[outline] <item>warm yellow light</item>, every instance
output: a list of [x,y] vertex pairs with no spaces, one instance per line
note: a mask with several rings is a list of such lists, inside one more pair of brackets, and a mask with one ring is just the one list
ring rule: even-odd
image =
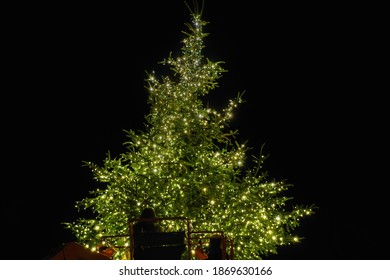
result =
[[[102,183],[107,183],[108,187],[102,190],[96,189],[96,196],[82,201],[79,208],[92,209],[97,215],[95,220],[84,220],[71,226],[78,239],[92,247],[102,243],[101,238],[103,234],[117,234],[128,233],[128,217],[138,217],[142,206],[153,206],[160,217],[179,216],[187,216],[196,230],[222,230],[234,239],[237,246],[237,259],[253,259],[270,252],[276,252],[276,246],[285,244],[282,236],[290,243],[299,241],[298,237],[294,237],[288,232],[283,230],[289,226],[294,227],[301,217],[311,214],[310,209],[306,210],[297,208],[290,213],[283,212],[284,198],[276,198],[276,194],[287,188],[283,182],[271,182],[263,175],[262,164],[265,157],[256,158],[256,167],[245,171],[240,167],[246,164],[246,146],[235,141],[235,132],[226,130],[238,104],[242,102],[240,94],[235,100],[229,100],[228,106],[221,110],[209,108],[197,96],[204,95],[217,84],[216,80],[224,70],[219,64],[204,58],[201,53],[203,36],[202,27],[205,23],[196,17],[195,24],[184,43],[184,51],[179,58],[170,57],[164,61],[164,65],[168,64],[176,73],[171,80],[167,75],[161,78],[148,74],[147,86],[151,108],[146,131],[129,132],[131,140],[125,143],[131,149],[115,158],[108,157],[101,168],[90,162],[91,167],[97,180]],[[170,231],[177,230],[178,226],[168,222],[161,222],[164,228]],[[129,247],[128,238],[121,238],[116,245]],[[120,248],[113,256],[117,259],[125,259]]]

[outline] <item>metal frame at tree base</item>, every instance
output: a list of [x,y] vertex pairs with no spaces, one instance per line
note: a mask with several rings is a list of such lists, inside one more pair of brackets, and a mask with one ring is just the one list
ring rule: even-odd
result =
[[[221,259],[234,259],[234,248],[233,239],[227,238],[223,231],[192,231],[191,219],[184,217],[164,217],[160,218],[143,218],[129,219],[129,234],[125,234],[104,236],[101,237],[102,243],[97,249],[100,254],[113,258],[113,253],[119,249],[127,249],[128,251],[125,259],[134,260],[134,222],[149,222],[172,221],[180,221],[185,223],[186,229],[185,231],[186,235],[185,237],[189,260],[196,259],[195,249],[199,249],[203,246],[209,244],[209,242],[202,242],[202,240],[209,240],[212,238],[219,238],[221,242]],[[114,245],[109,240],[119,238],[129,238],[129,245]],[[175,232],[162,232],[158,235],[168,234]],[[206,256],[201,259],[207,259],[207,254]],[[162,242],[160,246],[165,246]],[[227,253],[227,248],[229,248],[229,253]]]

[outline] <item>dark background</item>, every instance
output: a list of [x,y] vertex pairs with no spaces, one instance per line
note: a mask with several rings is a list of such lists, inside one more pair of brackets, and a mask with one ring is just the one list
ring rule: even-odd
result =
[[[224,67],[227,71],[219,81],[219,87],[208,96],[211,105],[220,109],[239,92],[245,91],[245,101],[236,112],[232,127],[239,129],[239,141],[247,141],[253,149],[250,153],[256,155],[263,143],[265,153],[270,155],[264,167],[273,178],[286,180],[295,186],[290,190],[297,204],[316,204],[319,208],[313,216],[303,219],[297,232],[306,239],[300,244],[282,248],[271,259],[388,259],[388,154],[387,150],[388,108],[385,96],[389,92],[383,88],[384,74],[380,67],[384,65],[381,8],[360,6],[356,4],[288,4],[280,2],[270,5],[244,0],[238,2],[206,0],[203,19],[209,22],[204,31],[211,33],[205,40],[205,55],[213,61],[225,61]],[[143,129],[144,117],[148,112],[145,70],[156,70],[158,74],[169,74],[157,64],[171,52],[178,54],[190,13],[183,0],[170,1],[135,1],[123,6],[119,4],[21,4],[4,10],[7,16],[3,36],[4,83],[1,106],[3,167],[1,195],[2,217],[1,227],[3,259],[43,259],[58,245],[75,239],[60,223],[76,220],[81,214],[75,210],[75,202],[87,196],[94,187],[91,171],[82,165],[82,160],[101,164],[109,150],[113,156],[125,151],[123,144],[127,139],[122,129]]]

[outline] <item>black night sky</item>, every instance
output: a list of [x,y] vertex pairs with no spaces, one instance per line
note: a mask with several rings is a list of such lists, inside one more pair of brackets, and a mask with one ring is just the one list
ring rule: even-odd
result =
[[[372,11],[363,7],[335,4],[299,4],[295,3],[256,4],[252,1],[226,1],[206,0],[202,18],[210,23],[204,28],[209,35],[205,40],[205,56],[214,61],[225,61],[224,67],[227,71],[219,81],[219,88],[206,97],[212,106],[220,109],[239,92],[245,91],[245,101],[236,112],[232,127],[239,130],[239,141],[247,141],[253,149],[250,153],[257,155],[262,144],[268,157],[264,167],[273,178],[286,180],[295,186],[290,190],[296,204],[316,204],[319,208],[313,216],[303,220],[297,232],[306,239],[300,244],[283,248],[269,259],[388,259],[389,248],[387,235],[388,211],[388,154],[387,150],[388,108],[383,87],[384,74],[379,70],[383,39],[378,28],[381,18],[373,16]],[[100,3],[31,6],[25,3],[9,9],[3,44],[6,61],[1,114],[3,163],[1,204],[3,209],[1,226],[3,253],[1,259],[44,259],[53,248],[75,239],[60,223],[75,220],[80,215],[74,207],[76,201],[86,197],[95,185],[90,170],[82,165],[82,161],[102,162],[109,150],[113,157],[126,150],[122,143],[127,140],[123,129],[143,129],[144,117],[148,112],[145,70],[163,74],[171,73],[157,63],[168,56],[179,52],[185,23],[191,18],[183,0],[153,1],[131,1],[128,5]]]

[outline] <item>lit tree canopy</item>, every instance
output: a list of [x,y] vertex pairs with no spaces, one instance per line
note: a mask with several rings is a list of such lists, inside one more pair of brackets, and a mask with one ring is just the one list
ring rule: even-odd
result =
[[75,203],[79,209],[90,209],[95,217],[91,219],[81,218],[74,222],[64,224],[75,234],[79,241],[92,248],[99,244],[101,235],[128,234],[128,218],[137,218],[144,207],[154,207],[160,217],[184,216],[190,219],[195,230],[221,230],[234,239],[236,250],[236,259],[260,259],[271,253],[277,253],[277,247],[300,241],[300,237],[293,235],[293,231],[299,224],[301,218],[312,213],[313,206],[292,206],[289,210],[286,203],[291,198],[281,195],[290,185],[284,182],[269,179],[262,166],[266,157],[261,154],[257,157],[253,157],[253,167],[244,168],[247,158],[248,146],[236,140],[236,131],[229,130],[229,124],[234,110],[242,100],[242,94],[229,101],[224,110],[217,110],[205,105],[202,98],[219,85],[217,81],[225,70],[221,66],[222,62],[212,62],[202,55],[206,33],[202,30],[207,23],[201,19],[200,13],[191,13],[192,24],[187,24],[188,30],[185,34],[180,56],[174,57],[170,56],[161,63],[172,69],[173,75],[158,77],[153,73],[147,73],[148,102],[150,109],[144,131],[127,130],[126,152],[113,159],[109,154],[101,166],[91,162],[85,162],[91,169],[96,180],[104,184],[104,188],[92,191],[91,196]]

